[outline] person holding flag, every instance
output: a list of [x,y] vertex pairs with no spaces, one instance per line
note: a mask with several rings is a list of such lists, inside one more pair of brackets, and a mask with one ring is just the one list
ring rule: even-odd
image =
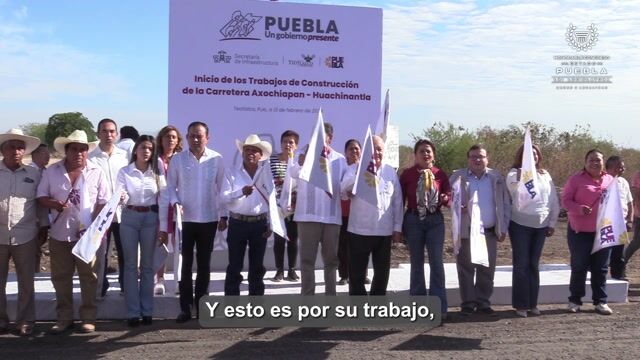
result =
[[277,154],[273,154],[270,158],[270,167],[276,191],[276,199],[288,202],[282,205],[286,215],[285,220],[284,218],[288,240],[275,233],[273,249],[276,268],[276,274],[272,280],[278,282],[284,280],[284,254],[286,249],[288,260],[288,271],[286,281],[296,281],[300,279],[295,270],[297,260],[298,246],[297,226],[293,218],[293,214],[295,207],[295,199],[296,193],[291,182],[290,171],[288,171],[289,163],[293,164],[293,158],[299,142],[299,134],[292,130],[287,130],[281,134],[281,153]]
[[321,112],[319,112],[307,153],[299,155],[299,167],[294,167],[292,172],[293,176],[298,178],[296,211],[293,219],[298,223],[299,244],[301,265],[301,295],[315,295],[315,266],[318,249],[320,244],[324,267],[325,295],[336,295],[336,270],[338,265],[337,250],[341,221],[340,192],[340,184],[347,170],[347,166],[344,156],[330,147],[333,136],[333,126],[323,121]]
[[[183,260],[179,279],[180,313],[176,319],[176,323],[184,323],[192,319],[192,306],[198,311],[199,298],[208,294],[210,278],[210,262],[216,230],[223,231],[227,228],[226,210],[220,203],[220,191],[224,177],[224,167],[222,155],[207,146],[210,139],[209,127],[206,123],[195,121],[188,125],[186,138],[188,145],[187,149],[172,156],[167,175],[167,186],[161,193],[159,217],[160,235],[164,243],[168,237],[168,213],[174,209],[179,209],[181,222],[175,226],[182,234],[181,256]],[[197,274],[194,284],[191,273],[195,254]]]
[[349,295],[368,295],[365,288],[367,268],[370,254],[373,264],[374,273],[369,295],[385,295],[389,277],[391,248],[391,241],[397,242],[401,241],[403,203],[399,179],[394,168],[382,162],[384,150],[384,142],[380,136],[371,136],[369,128],[364,143],[362,156],[357,173],[352,176],[345,176],[343,190],[352,200],[350,207],[351,213],[348,227],[349,265]]
[[95,323],[97,311],[95,300],[97,282],[95,254],[92,261],[87,263],[72,254],[72,250],[81,236],[81,232],[89,226],[92,219],[98,215],[111,196],[108,181],[100,168],[88,161],[88,153],[97,145],[88,141],[86,133],[81,130],[76,130],[66,137],[59,137],[54,140],[54,147],[57,152],[66,155],[63,159],[45,170],[37,191],[38,203],[51,210],[52,219],[50,231],[50,242],[51,278],[56,294],[57,323],[51,328],[51,333],[56,334],[64,332],[73,326],[73,276],[75,268],[79,275],[82,300],[80,315],[82,320],[81,331],[87,333],[95,331]]
[[450,178],[450,183],[455,183],[459,178],[461,195],[460,248],[456,257],[456,261],[461,299],[461,315],[468,316],[476,311],[491,316],[495,315],[495,311],[491,307],[491,296],[493,292],[495,269],[497,253],[497,242],[502,242],[506,237],[511,211],[511,204],[507,188],[503,177],[499,171],[488,168],[488,158],[486,149],[481,145],[477,144],[470,147],[467,153],[468,161],[468,167],[454,172]]
[[[158,168],[166,175],[168,172],[168,168],[172,157],[183,150],[183,140],[182,136],[177,128],[171,125],[167,125],[160,130],[156,138],[156,145],[158,160]],[[167,214],[167,218],[160,219],[161,224],[166,223],[167,233],[170,237],[168,243],[173,253],[174,262],[179,256],[179,244],[176,243],[176,239],[174,211],[162,211]],[[164,280],[165,267],[164,265],[157,271],[154,289],[154,295],[164,295],[166,290]],[[178,279],[178,270],[176,265],[173,270],[174,272],[174,280]],[[159,207],[161,208],[169,206],[160,202]],[[178,290],[177,286],[174,290]]]
[[[613,155],[608,158],[605,164],[606,172],[616,178],[618,186],[623,214],[625,221],[626,230],[631,231],[633,227],[634,209],[633,199],[628,181],[622,176],[626,169],[623,159],[617,155]],[[610,261],[610,274],[612,278],[624,281],[628,281],[626,274],[626,265],[624,255],[624,244],[620,244],[612,247]]]
[[561,198],[563,207],[567,210],[569,221],[567,229],[567,237],[570,255],[571,271],[570,281],[568,311],[572,313],[578,312],[582,304],[582,298],[585,294],[585,288],[587,272],[591,272],[591,285],[593,302],[596,312],[605,315],[611,315],[612,311],[607,304],[606,283],[606,278],[608,271],[608,262],[611,251],[611,247],[606,247],[594,253],[592,251],[596,237],[598,212],[602,198],[606,195],[606,190],[615,178],[604,171],[603,153],[595,148],[587,152],[583,169],[570,177],[563,189]]
[[440,298],[443,319],[446,315],[448,307],[445,284],[445,274],[443,260],[445,233],[444,218],[440,208],[449,204],[451,194],[449,179],[446,173],[434,165],[436,158],[436,145],[429,140],[419,139],[414,146],[415,165],[403,171],[399,179],[402,191],[402,197],[407,209],[404,215],[404,235],[409,248],[411,268],[409,295],[427,295],[427,290],[424,271],[424,252],[427,248],[430,273],[429,286],[429,294]]
[[[339,285],[345,285],[349,283],[349,236],[348,228],[350,209],[351,199],[345,196],[341,201],[342,219],[338,247],[338,275],[340,279],[337,283]],[[354,180],[360,160],[361,150],[361,145],[357,139],[350,139],[346,141],[344,149],[348,168],[346,177],[352,178],[350,179]],[[367,278],[364,283],[370,283]],[[351,183],[353,186],[353,181]]]
[[513,263],[512,286],[512,304],[517,316],[526,317],[528,313],[539,315],[540,311],[537,307],[540,281],[539,276],[539,263],[546,237],[553,235],[559,212],[559,201],[554,183],[550,175],[542,166],[542,155],[539,147],[531,143],[530,134],[528,128],[525,137],[525,143],[517,151],[512,167],[507,175],[506,180],[512,202],[511,220],[509,224],[509,235],[512,247]]
[[[225,296],[234,296],[240,295],[241,272],[243,267],[245,252],[248,246],[249,264],[249,295],[264,295],[265,288],[263,278],[266,271],[263,262],[268,238],[271,233],[269,222],[269,200],[270,194],[273,189],[273,181],[269,166],[262,161],[269,159],[272,149],[271,144],[266,141],[262,141],[257,135],[252,134],[248,136],[244,142],[236,140],[236,144],[242,155],[243,162],[238,166],[227,169],[221,190],[221,200],[226,206],[229,212],[229,224],[227,236],[228,252],[228,263],[224,285]],[[264,175],[268,180],[261,179]]]

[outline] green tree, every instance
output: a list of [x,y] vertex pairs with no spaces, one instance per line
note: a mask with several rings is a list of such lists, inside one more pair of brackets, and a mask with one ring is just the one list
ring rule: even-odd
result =
[[400,145],[399,148],[399,168],[400,172],[405,169],[410,167],[413,166],[414,161],[413,148],[405,145]]
[[75,130],[82,130],[86,132],[89,141],[95,141],[97,138],[91,122],[80,112],[70,112],[66,113],[60,113],[52,115],[49,120],[46,130],[46,134],[45,139],[47,144],[52,148],[55,138],[62,136],[67,136]]
[[415,141],[424,138],[428,139],[433,142],[436,148],[436,155],[435,164],[449,174],[454,170],[466,166],[467,162],[467,158],[466,154],[469,148],[474,144],[478,142],[477,136],[468,130],[461,126],[455,126],[450,123],[444,124],[436,121],[430,128],[424,130],[421,136],[410,134]]
[[41,142],[46,142],[46,134],[47,124],[41,123],[27,123],[29,124],[21,125],[20,127],[25,134],[31,136],[39,138]]

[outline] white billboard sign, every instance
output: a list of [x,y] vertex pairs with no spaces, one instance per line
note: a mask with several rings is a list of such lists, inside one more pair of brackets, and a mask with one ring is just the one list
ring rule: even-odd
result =
[[335,132],[333,145],[340,152],[346,139],[362,135],[369,124],[374,125],[379,115],[380,103],[382,36],[382,9],[373,8],[318,5],[246,0],[225,1],[197,0],[171,0],[170,7],[169,81],[169,122],[183,131],[192,120],[208,123],[211,134],[210,147],[222,153],[228,166],[239,159],[233,139],[244,139],[250,133],[256,133],[274,145],[274,153],[279,151],[279,136],[286,129],[296,130],[301,136],[300,145],[306,145],[318,112],[322,108],[325,119],[333,124]]

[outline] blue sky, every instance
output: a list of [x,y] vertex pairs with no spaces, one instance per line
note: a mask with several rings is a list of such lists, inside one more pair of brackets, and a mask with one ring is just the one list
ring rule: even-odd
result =
[[[391,88],[392,122],[400,126],[401,143],[409,143],[409,133],[418,133],[435,121],[450,122],[472,128],[487,125],[502,127],[532,120],[569,130],[576,125],[590,125],[595,135],[611,139],[621,145],[639,148],[640,119],[640,1],[461,1],[443,2],[414,0],[362,1],[300,1],[296,2],[382,7],[384,11],[383,88]],[[131,124],[142,130],[155,130],[166,121],[169,0],[133,0],[122,2],[87,0],[0,0],[0,123],[7,128],[31,122],[46,122],[49,116],[57,112],[80,111],[95,123],[103,117],[115,118],[122,125]],[[559,62],[553,60],[553,55],[576,55],[565,43],[564,35],[570,22],[582,28],[594,22],[599,30],[599,41],[588,54],[611,56],[605,65],[614,82],[606,90],[558,90],[549,82]]]

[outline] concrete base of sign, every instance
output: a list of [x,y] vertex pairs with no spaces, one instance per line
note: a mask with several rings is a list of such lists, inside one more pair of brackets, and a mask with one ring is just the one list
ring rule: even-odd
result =
[[[570,269],[568,265],[558,264],[540,265],[540,275],[541,285],[539,297],[539,304],[555,303],[560,304],[566,303],[569,292]],[[36,316],[38,320],[55,320],[55,293],[48,273],[36,274]],[[98,303],[98,319],[126,319],[126,308],[124,298],[120,293],[117,282],[117,275],[108,275],[111,286],[106,297]],[[172,273],[165,273],[166,295],[154,297],[154,318],[175,318],[179,312],[179,304]],[[496,305],[509,305],[511,301],[511,292],[512,266],[498,266],[496,269],[494,291],[491,301]],[[388,291],[398,293],[408,293],[410,270],[410,264],[402,264],[397,268],[391,269]],[[266,294],[300,294],[300,282],[273,282],[274,271],[268,271],[265,277]],[[455,264],[450,263],[445,265],[448,302],[450,306],[458,306],[460,301],[457,276]],[[608,279],[607,284],[608,302],[613,303],[627,302],[628,282]],[[7,285],[8,311],[10,319],[15,319],[17,296],[17,285],[15,273],[10,273]],[[225,272],[212,272],[209,289],[211,295],[223,295]],[[316,270],[315,274],[317,283],[316,294],[324,293],[323,270]],[[76,313],[80,304],[79,283],[77,275],[74,279],[74,305]],[[586,295],[583,299],[586,305],[590,303],[591,293],[589,281],[587,280]],[[341,295],[348,293],[348,284],[336,288]],[[246,295],[248,286],[245,280],[241,285],[241,294]],[[429,279],[429,266],[424,264],[425,278]],[[373,277],[373,270],[369,268],[369,277]],[[243,273],[246,280],[248,274]]]

